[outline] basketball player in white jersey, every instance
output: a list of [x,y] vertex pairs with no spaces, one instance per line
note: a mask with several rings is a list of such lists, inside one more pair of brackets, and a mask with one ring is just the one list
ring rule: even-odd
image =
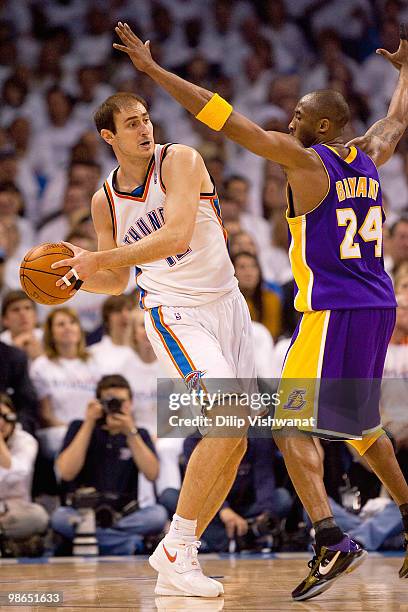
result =
[[[172,377],[201,380],[207,385],[211,379],[255,379],[254,355],[251,340],[251,322],[246,302],[238,289],[233,267],[228,254],[216,190],[201,157],[195,150],[183,145],[159,145],[154,143],[152,126],[145,101],[132,93],[117,93],[106,100],[95,113],[95,122],[100,135],[112,148],[119,164],[92,199],[92,214],[98,238],[98,252],[94,253],[69,245],[74,250],[75,258],[59,262],[52,267],[69,266],[72,270],[56,283],[67,292],[71,284],[90,292],[120,294],[127,286],[130,266],[135,266],[148,337],[159,359]],[[178,505],[169,532],[150,557],[150,563],[159,572],[156,594],[216,597],[224,591],[221,584],[203,575],[197,559],[198,539],[223,502],[235,478],[238,466],[246,448],[244,428],[240,436],[223,438],[205,435],[189,461]],[[138,436],[129,431],[129,444],[136,448],[139,442]]]

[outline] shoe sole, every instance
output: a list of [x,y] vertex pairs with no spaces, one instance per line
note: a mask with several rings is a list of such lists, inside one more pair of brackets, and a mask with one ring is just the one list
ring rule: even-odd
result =
[[153,555],[151,555],[148,560],[149,563],[153,569],[160,573],[164,574],[173,587],[179,591],[183,593],[189,593],[189,595],[183,595],[186,596],[197,597],[216,598],[221,594],[217,586],[217,592],[213,594],[204,594],[199,592],[195,592],[193,588],[192,590],[186,591],[181,587],[173,582],[167,573],[168,567],[162,565],[161,560]]
[[[156,585],[154,593],[161,596],[197,597],[194,593],[189,592],[173,587],[170,583],[165,585]],[[215,580],[211,579],[217,587],[220,595],[224,595],[224,589],[222,584]]]
[[305,594],[297,597],[292,597],[294,601],[302,601],[313,598],[326,591],[340,578],[346,574],[350,574],[360,566],[364,561],[368,555],[367,551],[363,551],[363,553],[352,562],[345,571],[340,574],[329,581],[321,585],[317,585]]

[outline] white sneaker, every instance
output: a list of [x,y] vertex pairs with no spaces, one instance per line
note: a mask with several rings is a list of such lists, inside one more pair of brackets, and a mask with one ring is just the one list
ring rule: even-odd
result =
[[219,588],[213,580],[203,574],[197,557],[198,553],[198,549],[201,543],[198,541],[189,541],[185,539],[173,539],[167,535],[158,545],[153,553],[149,558],[150,565],[168,582],[177,589],[188,593],[192,596],[205,597],[217,597],[220,593]]
[[[154,591],[156,595],[167,596],[178,596],[185,597],[190,596],[195,596],[194,593],[188,592],[182,590],[177,588],[170,583],[166,577],[159,573],[156,584],[155,591]],[[224,588],[222,583],[212,578],[209,578],[217,587],[220,595],[224,594]]]

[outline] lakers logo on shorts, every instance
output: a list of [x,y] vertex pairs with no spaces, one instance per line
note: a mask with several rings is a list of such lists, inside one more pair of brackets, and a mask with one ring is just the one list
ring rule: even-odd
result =
[[284,405],[284,409],[289,410],[293,410],[298,411],[303,409],[306,404],[306,400],[305,397],[306,393],[306,389],[295,389],[289,394],[287,403]]

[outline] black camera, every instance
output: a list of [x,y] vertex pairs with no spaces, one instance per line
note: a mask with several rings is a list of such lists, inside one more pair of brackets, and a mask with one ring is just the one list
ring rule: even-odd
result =
[[248,529],[247,533],[243,536],[237,536],[235,540],[236,542],[236,550],[240,551],[245,550],[271,550],[274,545],[274,541],[279,539],[280,531],[280,523],[279,518],[269,512],[265,512],[254,518],[247,519]]
[[129,514],[139,509],[138,502],[130,497],[107,492],[102,493],[91,487],[81,487],[73,493],[69,495],[68,504],[78,510],[94,510],[96,526],[104,528],[112,527],[120,518]]
[[105,414],[111,414],[120,413],[124,401],[123,399],[113,398],[110,398],[106,399],[101,399],[100,402],[104,411]]
[[268,512],[265,512],[260,515],[256,517],[247,520],[248,526],[248,534],[254,538],[254,539],[271,534],[275,531],[279,523],[279,519],[273,515]]

